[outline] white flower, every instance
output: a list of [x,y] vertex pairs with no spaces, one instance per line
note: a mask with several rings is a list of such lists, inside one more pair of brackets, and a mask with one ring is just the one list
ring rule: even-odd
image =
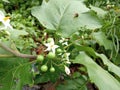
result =
[[61,43],[63,43],[65,40],[66,39],[62,37],[59,41]]
[[61,40],[58,41],[61,43],[63,44],[61,45],[66,45],[67,47],[68,43],[67,41],[69,40],[62,37]]
[[65,71],[67,75],[70,75],[70,70],[67,66],[63,66],[65,67]]
[[70,61],[69,60],[70,53],[65,53],[65,56],[66,60]]
[[65,42],[63,43],[62,44],[62,45],[66,45],[67,47],[68,43],[69,42]]
[[53,51],[51,52],[55,53],[55,49],[59,47],[59,46],[54,44],[54,42],[53,37],[50,42],[45,44],[45,46],[48,48],[44,51]]
[[11,29],[13,29],[13,28],[10,24],[10,17],[5,17],[4,13],[1,11],[0,12],[0,20],[4,25],[6,30],[7,27]]
[[70,64],[71,62],[69,60],[70,53],[64,53],[62,57],[65,61],[66,59],[66,63]]

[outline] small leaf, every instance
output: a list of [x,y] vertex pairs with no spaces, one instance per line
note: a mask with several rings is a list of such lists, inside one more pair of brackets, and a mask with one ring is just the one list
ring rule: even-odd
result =
[[96,40],[96,42],[102,46],[106,47],[105,48],[105,49],[109,49],[112,50],[113,46],[112,41],[108,40],[106,36],[104,35],[106,34],[100,31],[98,32],[96,32],[92,33],[92,37]]
[[14,39],[18,39],[19,36],[24,35],[28,35],[28,33],[24,30],[19,30],[13,29],[15,30],[9,30],[11,38]]
[[97,7],[90,5],[90,7],[92,10],[96,12],[99,17],[104,17],[107,13],[108,12],[104,10],[98,7]]

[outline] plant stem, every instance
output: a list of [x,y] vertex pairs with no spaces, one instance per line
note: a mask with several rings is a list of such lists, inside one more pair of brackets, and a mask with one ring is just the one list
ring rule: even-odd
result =
[[23,54],[15,51],[5,45],[1,42],[0,43],[0,47],[7,51],[11,53],[15,56],[23,58],[31,58],[36,59],[37,57],[37,55],[35,55]]

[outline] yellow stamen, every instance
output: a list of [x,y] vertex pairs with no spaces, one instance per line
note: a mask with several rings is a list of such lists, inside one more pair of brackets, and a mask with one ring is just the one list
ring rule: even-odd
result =
[[6,17],[4,17],[3,20],[6,21],[11,18],[8,16]]

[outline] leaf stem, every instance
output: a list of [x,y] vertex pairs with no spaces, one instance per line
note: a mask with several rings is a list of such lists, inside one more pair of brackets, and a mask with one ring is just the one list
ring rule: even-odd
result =
[[23,54],[15,51],[5,45],[1,42],[0,43],[0,47],[7,51],[11,53],[15,56],[23,58],[29,58],[36,59],[37,57],[37,55],[35,55]]

